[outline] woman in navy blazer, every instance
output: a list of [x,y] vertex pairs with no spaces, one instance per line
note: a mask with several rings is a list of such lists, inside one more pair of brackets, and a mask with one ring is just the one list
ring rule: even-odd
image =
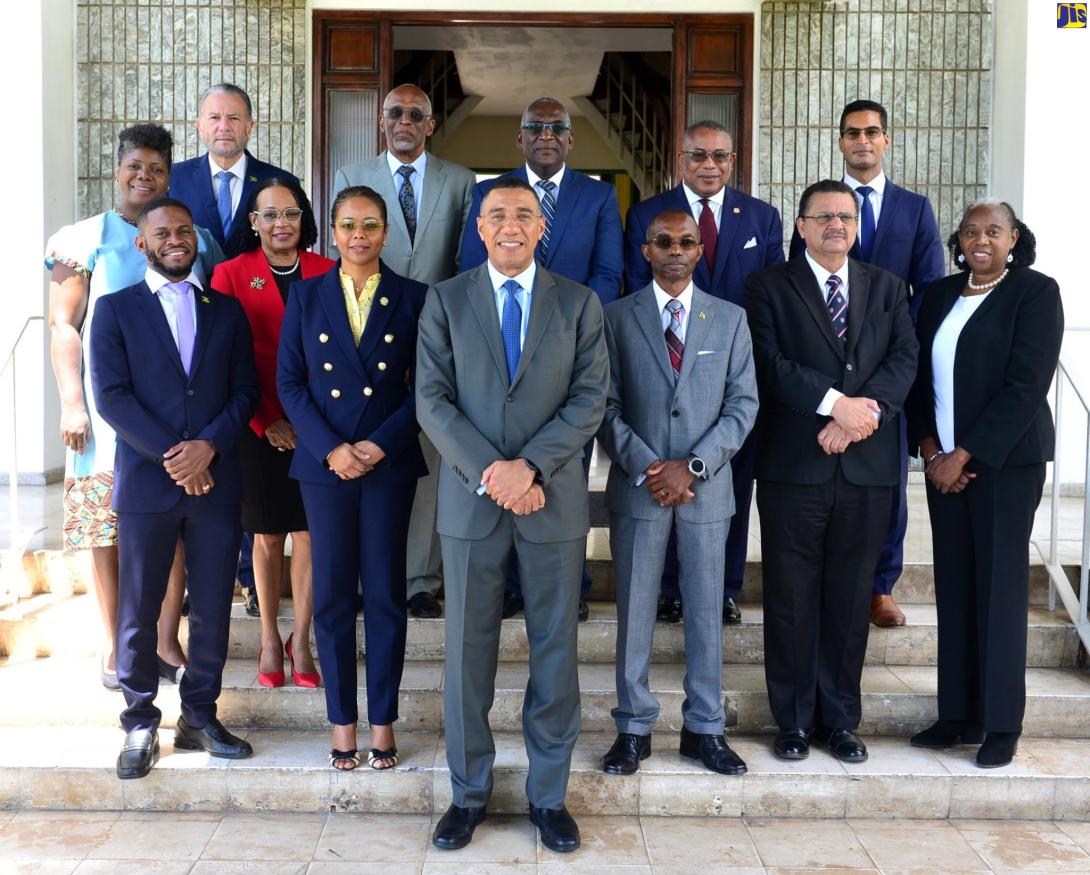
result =
[[355,618],[358,592],[362,583],[366,662],[367,715],[371,728],[370,766],[379,770],[394,767],[398,758],[393,731],[404,658],[406,623],[405,557],[410,512],[417,479],[428,473],[419,446],[412,380],[419,317],[427,286],[394,273],[378,259],[387,237],[385,203],[377,191],[356,185],[337,194],[332,211],[334,239],[341,256],[334,271],[292,285],[281,328],[277,378],[279,398],[299,440],[289,473],[300,485],[312,540],[314,627],[333,736],[330,765],[340,770],[354,769],[360,762],[356,739],[357,703]]
[[926,465],[928,507],[931,521],[938,628],[938,722],[911,739],[914,746],[941,748],[960,743],[982,743],[975,760],[982,768],[1007,765],[1015,753],[1024,715],[1028,595],[1028,544],[1049,461],[1054,455],[1054,429],[1047,396],[1059,356],[1064,320],[1059,288],[1053,279],[1030,268],[1035,258],[1035,238],[1006,202],[986,201],[970,206],[949,243],[960,272],[931,284],[924,296],[917,327],[920,346],[918,374],[906,405],[910,446],[918,446]]

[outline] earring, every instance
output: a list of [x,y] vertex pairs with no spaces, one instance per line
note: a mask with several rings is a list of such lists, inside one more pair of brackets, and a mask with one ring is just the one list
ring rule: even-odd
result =
[[957,256],[957,261],[960,263],[964,263],[965,259],[965,257],[963,253],[959,253]]
[[259,236],[259,233],[256,227],[257,226],[252,226],[252,230],[255,236]]
[[388,244],[388,240],[385,240],[383,243],[383,247],[384,247]]
[[1008,264],[1013,262],[1013,254],[1009,252],[1007,256],[1006,260]]

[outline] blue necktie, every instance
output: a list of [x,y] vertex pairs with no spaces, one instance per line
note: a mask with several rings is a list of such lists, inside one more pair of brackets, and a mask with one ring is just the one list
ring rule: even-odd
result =
[[555,216],[556,206],[556,198],[554,193],[557,187],[556,183],[548,180],[542,180],[538,184],[542,191],[541,204],[542,211],[545,221],[544,232],[539,244],[539,262],[544,263],[547,257],[552,225]]
[[229,235],[232,217],[232,200],[230,182],[232,174],[227,171],[219,171],[216,176],[220,183],[217,200],[217,207],[225,238]]
[[876,228],[876,224],[873,206],[869,199],[869,195],[875,190],[868,186],[860,186],[855,190],[862,198],[860,216],[859,234],[860,256],[862,261],[870,263],[873,253],[873,245]]
[[522,309],[515,295],[523,288],[513,279],[505,282],[502,287],[505,292],[503,307],[502,332],[509,379],[509,385],[513,380],[518,368],[521,352],[521,337]]

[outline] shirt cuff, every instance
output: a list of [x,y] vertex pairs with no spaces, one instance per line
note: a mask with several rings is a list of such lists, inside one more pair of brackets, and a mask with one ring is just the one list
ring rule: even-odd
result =
[[825,395],[816,412],[820,415],[827,416],[831,416],[833,407],[835,403],[839,398],[844,397],[842,393],[834,388],[830,388]]
[[633,486],[639,487],[644,483],[647,478],[646,474],[641,473],[636,479]]
[[475,491],[477,496],[482,496],[486,494],[486,485],[482,482]]

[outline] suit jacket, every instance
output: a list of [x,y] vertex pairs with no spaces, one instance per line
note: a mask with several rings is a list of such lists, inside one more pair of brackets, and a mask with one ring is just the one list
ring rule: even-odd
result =
[[904,282],[884,270],[848,259],[848,326],[845,346],[835,335],[821,289],[805,257],[752,274],[747,283],[747,308],[752,339],[761,406],[758,418],[756,479],[799,484],[822,484],[834,476],[839,456],[824,454],[816,437],[830,418],[815,413],[830,387],[848,395],[874,398],[881,407],[880,427],[864,441],[851,444],[839,458],[848,481],[858,485],[896,485],[899,481],[899,429],[895,422],[914,379],[918,346],[910,318]]
[[[782,225],[778,211],[769,204],[728,187],[725,191],[717,245],[714,272],[710,272],[702,258],[693,274],[694,285],[716,297],[744,307],[744,283],[752,272],[784,261]],[[679,210],[691,215],[691,210],[683,188],[680,184],[674,188],[632,206],[628,212],[625,235],[625,289],[630,294],[650,284],[652,279],[651,269],[640,248],[646,241],[647,228],[656,217],[665,210]]]
[[[974,455],[972,463],[1001,468],[1043,463],[1054,458],[1055,432],[1047,397],[1058,360],[1063,335],[1064,315],[1057,281],[1030,268],[1013,269],[1007,279],[992,291],[966,323],[957,342],[954,372],[954,428],[956,444]],[[919,316],[917,331],[920,343],[919,367],[907,406],[910,446],[917,447],[924,437],[937,437],[933,384],[932,351],[935,334],[963,289],[967,275],[961,271],[929,286]]]
[[210,470],[216,484],[206,498],[217,505],[241,502],[242,486],[236,446],[259,398],[249,325],[238,301],[213,291],[193,289],[196,299],[196,339],[188,378],[161,304],[144,281],[98,300],[90,338],[92,387],[98,411],[117,434],[112,508],[120,512],[162,512],[173,508],[185,493],[163,469],[163,453],[182,440],[210,440],[217,454]]
[[[220,217],[209,167],[210,158],[207,153],[172,165],[168,194],[184,202],[192,212],[195,224],[208,229],[225,252],[228,259],[235,257],[240,253],[229,246]],[[246,150],[247,166],[240,201],[232,222],[232,230],[236,226],[248,203],[257,184],[266,179],[278,177],[298,181],[294,175],[287,171],[258,160]]]
[[[944,249],[933,209],[927,197],[896,185],[887,180],[881,210],[876,228],[871,263],[888,271],[903,280],[910,289],[912,296],[910,306],[913,317],[917,313],[922,299],[918,294],[926,285],[944,276],[945,272]],[[806,245],[795,229],[790,244],[790,259],[803,253]],[[849,255],[854,259],[861,259],[858,237]]]
[[601,305],[590,289],[538,267],[532,293],[527,332],[517,372],[510,386],[495,298],[486,264],[430,288],[421,318],[417,358],[417,412],[421,426],[444,460],[439,476],[437,530],[442,534],[464,539],[483,539],[494,529],[504,511],[487,496],[476,494],[484,469],[494,461],[525,457],[539,469],[547,504],[542,510],[513,519],[520,534],[536,544],[584,538],[589,529],[587,484],[582,465],[583,447],[596,433],[603,417],[609,377]]
[[693,480],[694,500],[677,508],[677,516],[697,524],[728,519],[735,511],[730,461],[755,423],[758,403],[757,388],[745,310],[695,289],[688,319],[681,371],[676,380],[669,360],[660,311],[651,285],[606,307],[606,337],[610,360],[610,392],[598,437],[612,460],[605,494],[610,511],[650,520],[674,511],[660,506],[643,486],[634,482],[653,461],[699,456],[707,465],[707,478]]
[[326,484],[341,482],[324,461],[330,452],[344,442],[352,443],[366,439],[375,443],[387,454],[366,477],[375,482],[411,482],[428,473],[419,446],[412,382],[418,322],[427,287],[399,275],[380,262],[381,279],[358,348],[351,333],[337,263],[335,270],[292,284],[281,328],[277,365],[277,388],[282,405],[298,436],[300,448],[293,455],[289,476],[301,481]]
[[375,158],[338,169],[335,178],[335,191],[354,185],[366,185],[380,193],[386,202],[388,213],[388,243],[383,252],[383,261],[399,274],[427,284],[434,284],[454,276],[458,271],[458,250],[463,228],[469,214],[476,177],[472,171],[428,153],[423,186],[423,202],[420,206],[414,245],[410,240],[385,151]]
[[[545,260],[541,264],[551,272],[594,290],[603,305],[620,297],[623,268],[621,220],[614,187],[566,167],[558,195],[556,213],[551,230],[551,238]],[[483,199],[495,184],[494,180],[484,180],[474,188],[471,210],[465,224],[461,253],[461,269],[466,270],[483,264],[488,257],[476,223]],[[503,175],[528,180],[524,165]]]
[[[211,280],[211,287],[220,292],[238,299],[247,315],[253,337],[254,355],[261,395],[259,404],[249,425],[259,437],[263,437],[267,427],[274,422],[285,417],[276,389],[276,362],[280,331],[285,309],[275,278],[261,249],[256,248],[217,266]],[[334,265],[333,261],[315,253],[303,250],[299,255],[302,280],[325,273]]]

